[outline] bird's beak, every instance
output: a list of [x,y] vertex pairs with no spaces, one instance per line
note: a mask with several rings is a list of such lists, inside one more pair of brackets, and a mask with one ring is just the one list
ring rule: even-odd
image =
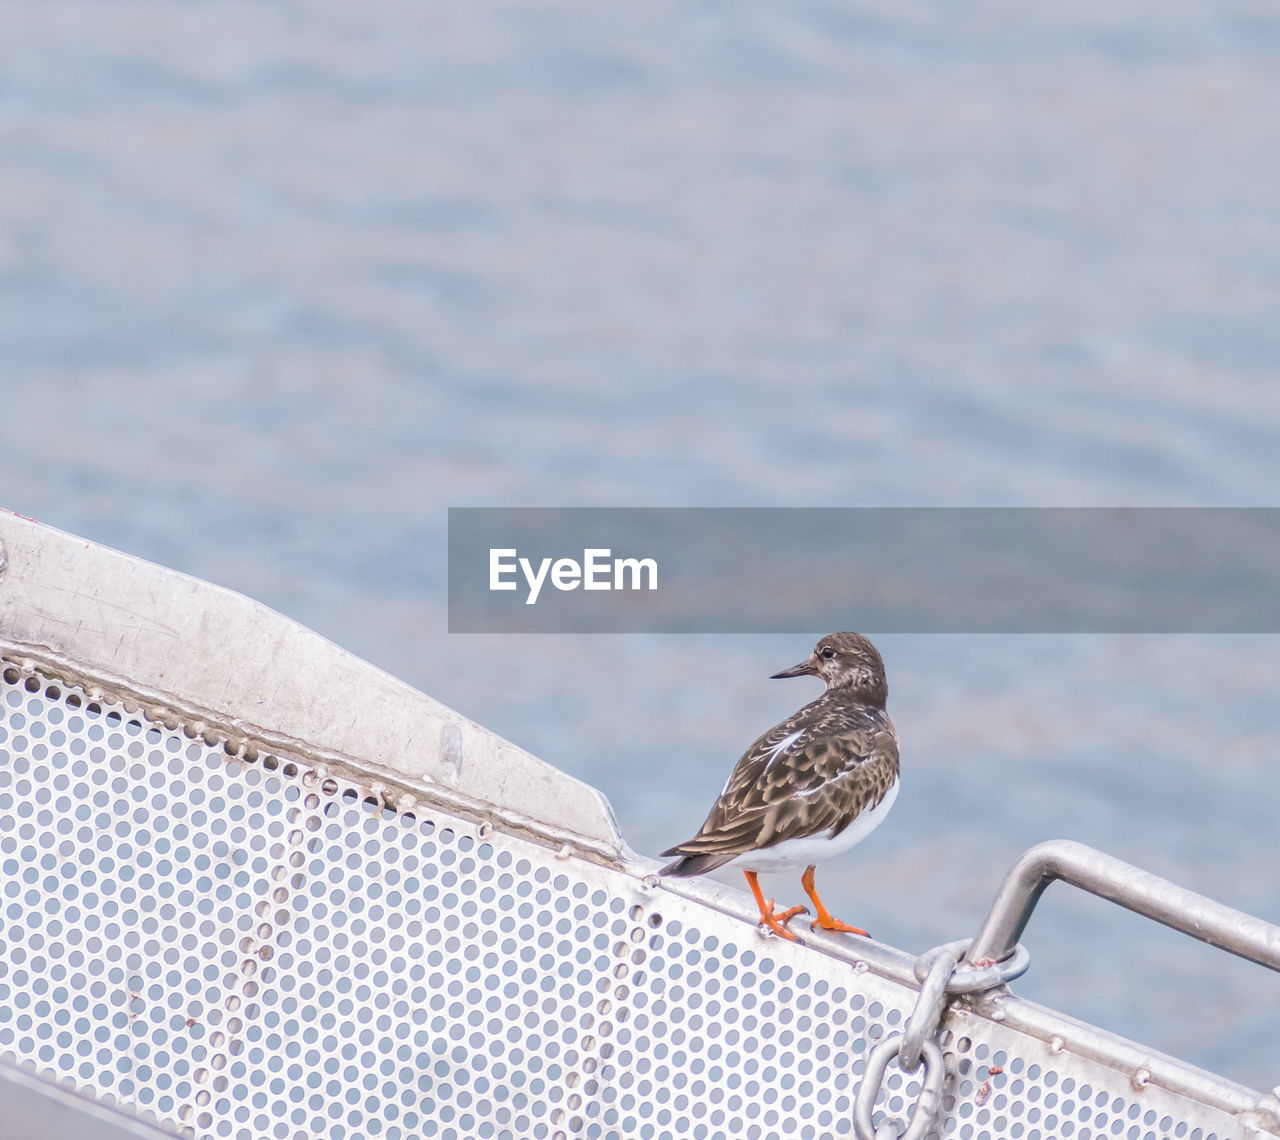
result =
[[804,662],[783,671],[771,675],[771,679],[777,679],[797,677],[807,675],[821,675],[815,661],[811,658]]

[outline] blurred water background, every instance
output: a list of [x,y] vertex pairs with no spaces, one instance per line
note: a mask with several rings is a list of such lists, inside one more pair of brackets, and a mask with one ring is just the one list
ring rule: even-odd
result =
[[[632,847],[650,855],[693,832],[745,744],[818,690],[766,676],[804,657],[819,629],[772,637],[451,637],[444,626],[447,506],[1280,505],[1280,9],[1261,0],[1016,4],[1009,0],[591,5],[538,0],[466,4],[3,0],[0,4],[0,504],[257,597],[607,792]],[[1275,637],[881,637],[904,754],[904,790],[887,826],[819,876],[832,910],[912,952],[973,933],[1004,870],[1024,847],[1048,837],[1076,837],[1234,905],[1280,922],[1280,668]],[[1049,892],[1026,937],[1034,965],[1016,991],[1266,1089],[1280,1081],[1280,979],[1058,886]]]

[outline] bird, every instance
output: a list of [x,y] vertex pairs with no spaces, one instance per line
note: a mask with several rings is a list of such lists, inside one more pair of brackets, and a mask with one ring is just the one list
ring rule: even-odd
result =
[[836,632],[819,639],[807,661],[772,675],[773,679],[815,675],[826,683],[823,694],[760,736],[741,756],[697,835],[661,854],[678,857],[659,871],[659,876],[692,877],[729,865],[742,869],[760,912],[761,925],[786,939],[800,941],[786,924],[809,909],[800,904],[778,913],[772,899],[766,901],[758,881],[758,873],[806,867],[800,881],[816,912],[809,928],[867,936],[867,931],[833,918],[816,891],[815,864],[851,849],[884,821],[899,791],[899,755],[896,731],[886,711],[887,683],[882,656],[867,637],[853,632]]

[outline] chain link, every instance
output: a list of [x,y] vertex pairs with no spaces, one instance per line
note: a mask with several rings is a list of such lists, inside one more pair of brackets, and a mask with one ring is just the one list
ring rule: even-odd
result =
[[977,966],[962,960],[972,940],[958,940],[935,948],[920,955],[915,962],[914,971],[917,980],[923,984],[936,957],[947,956],[957,963],[946,985],[946,993],[953,995],[985,991],[1007,983],[1023,975],[1030,966],[1030,954],[1020,943],[1015,946],[1013,953],[1001,961]]
[[[894,1034],[877,1044],[868,1055],[866,1067],[854,1106],[854,1131],[859,1140],[879,1140],[885,1130],[883,1121],[880,1131],[873,1126],[872,1117],[876,1097],[889,1062],[897,1056],[902,1039],[901,1034]],[[921,1092],[905,1128],[900,1135],[900,1140],[923,1140],[932,1127],[940,1105],[945,1074],[942,1053],[936,1042],[929,1038],[923,1044],[921,1056],[924,1066]],[[864,1094],[864,1090],[870,1090],[870,1095]]]
[[935,954],[923,981],[914,1007],[903,1030],[901,1043],[897,1053],[899,1066],[905,1073],[912,1073],[918,1068],[924,1043],[933,1038],[937,1031],[948,1001],[947,984],[956,968],[963,949],[945,948],[947,952]]
[[[1020,944],[1005,961],[977,966],[962,961],[970,940],[959,940],[928,951],[918,958],[913,969],[922,987],[902,1033],[891,1034],[871,1050],[854,1101],[854,1131],[859,1140],[923,1140],[932,1127],[940,1106],[945,1073],[942,1052],[935,1039],[951,996],[989,990],[1023,974],[1029,966],[1029,955]],[[900,1134],[899,1123],[885,1116],[877,1129],[872,1122],[873,1111],[888,1064],[896,1058],[901,1071],[912,1074],[924,1063],[920,1096]]]

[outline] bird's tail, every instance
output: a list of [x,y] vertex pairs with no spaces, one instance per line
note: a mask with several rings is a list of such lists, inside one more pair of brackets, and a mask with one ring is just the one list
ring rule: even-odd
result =
[[[660,876],[690,877],[709,873],[735,858],[738,852],[714,852],[716,853],[683,854],[672,863],[664,867],[658,872]],[[674,848],[663,853],[665,855],[680,854],[678,849]]]

